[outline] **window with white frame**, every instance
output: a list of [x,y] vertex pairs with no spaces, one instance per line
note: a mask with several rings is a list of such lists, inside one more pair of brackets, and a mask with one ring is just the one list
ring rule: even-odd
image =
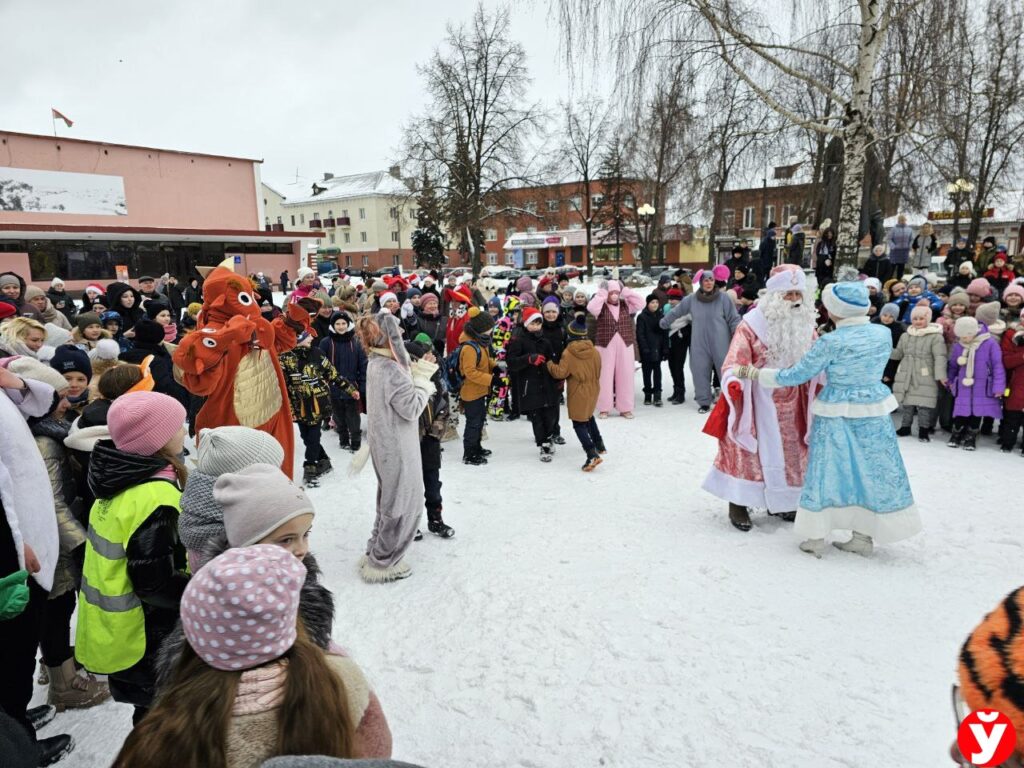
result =
[[497,240],[497,230],[493,228],[485,229],[485,240],[488,242],[492,242]]
[[511,252],[505,252],[505,264],[509,266],[515,266],[515,254]]
[[347,218],[348,217],[348,213],[347,209],[343,209],[341,213],[341,215],[343,218]]
[[591,201],[592,207],[598,207],[603,204],[604,200],[604,195],[600,193],[591,195]]
[[788,226],[790,217],[794,214],[794,208],[792,204],[785,204],[782,209],[782,223],[784,226]]
[[391,234],[391,241],[396,243],[399,242],[399,232],[397,231],[392,231]]
[[525,251],[525,263],[527,264],[536,265],[538,262],[538,251],[534,249]]
[[418,221],[418,209],[410,208],[409,211],[409,217],[410,221]]
[[487,263],[490,265],[497,265],[498,261],[498,257],[496,253],[487,252]]
[[635,200],[633,194],[626,194],[623,199],[624,207],[631,209],[635,208]]
[[365,269],[369,266],[369,256],[367,255],[363,255],[362,258],[362,265]]
[[333,210],[331,209],[329,209],[327,214],[328,218],[332,218],[333,216]]
[[576,195],[570,198],[570,203],[573,209],[578,211],[582,209],[582,196]]
[[365,208],[359,208],[359,218],[364,221],[366,217],[366,213]]
[[352,259],[351,255],[346,255],[345,258],[345,265],[347,268],[351,268],[352,264]]
[[560,200],[546,200],[547,212],[558,212],[560,209]]
[[367,242],[367,234],[365,231],[361,232],[360,233],[360,239],[363,243]]
[[511,238],[513,236],[517,233],[517,229],[514,227],[508,227],[506,230],[506,236],[507,238]]
[[292,215],[290,216],[291,226],[295,226],[296,224],[295,215]]
[[392,258],[392,266],[402,267],[401,260],[401,254],[395,254]]
[[277,216],[277,224],[282,224],[282,218],[281,216]]
[[730,230],[734,228],[735,222],[735,213],[734,209],[724,209],[722,213],[722,227],[726,230]]
[[320,216],[319,212],[315,212],[312,217],[313,220],[320,220],[321,217]]
[[398,217],[398,208],[396,207],[391,207],[389,211],[389,216],[393,219],[397,219]]
[[329,241],[331,244],[335,244],[335,234],[331,233],[330,235],[329,233]]
[[755,207],[745,207],[743,210],[743,228],[749,229],[754,227],[755,213]]
[[302,213],[299,214],[300,224],[304,224],[305,223],[304,214]]
[[528,213],[532,214],[536,214],[537,210],[537,202],[527,202],[523,207]]
[[347,244],[351,242],[351,235],[349,232],[345,232],[344,235],[344,242]]
[[538,231],[536,226],[527,227],[526,232],[529,234],[534,234]]
[[583,229],[583,224],[580,222],[571,222],[567,228],[572,231],[577,231]]
[[766,228],[775,218],[775,205],[769,205],[765,207],[765,220],[763,223],[763,227]]

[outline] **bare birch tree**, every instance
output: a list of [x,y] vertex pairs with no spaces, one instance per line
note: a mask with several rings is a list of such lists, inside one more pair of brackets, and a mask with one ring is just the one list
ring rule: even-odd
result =
[[[785,34],[778,34],[750,0],[557,0],[558,11],[566,37],[576,45],[586,44],[603,30],[605,36],[618,43],[618,67],[623,74],[632,74],[666,58],[690,56],[696,52],[712,52],[764,102],[790,124],[842,140],[844,152],[838,235],[840,258],[851,262],[857,255],[865,167],[869,145],[875,140],[873,95],[878,77],[876,70],[880,53],[890,29],[923,0],[826,0],[816,5],[828,21],[824,26],[812,17],[809,25],[799,13],[804,4],[795,2],[793,18]],[[780,82],[791,88],[808,88],[825,97],[831,109],[809,117],[795,112],[776,93]],[[813,73],[812,62],[829,61],[841,76],[836,85],[820,81]],[[831,48],[817,44],[825,27],[836,31]],[[742,65],[744,56],[751,56],[757,63],[756,69]],[[612,18],[611,27],[601,21]]]

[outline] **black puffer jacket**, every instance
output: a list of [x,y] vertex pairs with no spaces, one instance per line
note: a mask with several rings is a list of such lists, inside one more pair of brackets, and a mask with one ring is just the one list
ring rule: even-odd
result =
[[140,365],[146,357],[152,355],[153,359],[150,365],[150,370],[154,379],[154,391],[173,397],[187,409],[190,404],[190,396],[187,390],[175,380],[173,373],[173,361],[170,354],[162,342],[153,343],[140,341],[137,339],[133,348],[120,354],[119,359],[124,362]]
[[552,323],[544,319],[542,327],[542,336],[547,341],[551,351],[551,358],[555,363],[559,362],[568,342],[568,335],[566,330],[566,326],[561,317]]
[[58,291],[51,287],[46,293],[47,298],[51,301],[53,307],[64,315],[70,323],[74,324],[77,313],[77,306],[74,302],[73,298],[65,291]]
[[556,382],[544,364],[535,366],[530,364],[529,357],[534,354],[539,354],[550,360],[553,354],[548,342],[542,335],[530,333],[520,326],[515,331],[507,349],[506,358],[509,370],[516,374],[513,378],[519,394],[519,407],[522,414],[559,404],[559,395]]
[[[153,664],[161,644],[177,622],[181,597],[189,578],[186,572],[186,553],[178,538],[177,529],[178,511],[177,507],[158,506],[130,537],[126,548],[128,576],[134,592],[142,602],[145,624],[146,650],[142,659],[132,667],[111,677],[111,687],[117,689],[118,700],[142,706],[150,706],[155,686]],[[90,460],[88,482],[98,505],[115,499],[120,493],[145,482],[170,482],[152,477],[166,466],[166,461],[156,457],[145,457],[119,451],[111,441],[100,441],[95,446]]]

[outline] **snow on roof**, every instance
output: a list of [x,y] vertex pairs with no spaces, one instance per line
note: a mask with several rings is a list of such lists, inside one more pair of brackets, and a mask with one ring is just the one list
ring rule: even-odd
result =
[[[330,179],[288,184],[284,186],[285,207],[324,201],[373,196],[403,196],[409,194],[409,190],[402,181],[393,177],[386,170],[374,172],[335,177]],[[312,190],[314,183],[317,188],[326,190],[314,195]]]
[[285,195],[279,191],[273,186],[264,181],[261,181],[262,185],[279,197],[285,198]]

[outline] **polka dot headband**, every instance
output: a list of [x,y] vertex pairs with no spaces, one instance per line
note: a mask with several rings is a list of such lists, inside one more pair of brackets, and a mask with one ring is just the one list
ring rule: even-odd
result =
[[214,668],[226,671],[237,671],[256,667],[281,656],[295,643],[299,594],[306,577],[306,570],[299,559],[283,548],[272,545],[255,545],[229,550],[212,560],[195,574],[184,591],[180,611],[184,634],[197,655]]

